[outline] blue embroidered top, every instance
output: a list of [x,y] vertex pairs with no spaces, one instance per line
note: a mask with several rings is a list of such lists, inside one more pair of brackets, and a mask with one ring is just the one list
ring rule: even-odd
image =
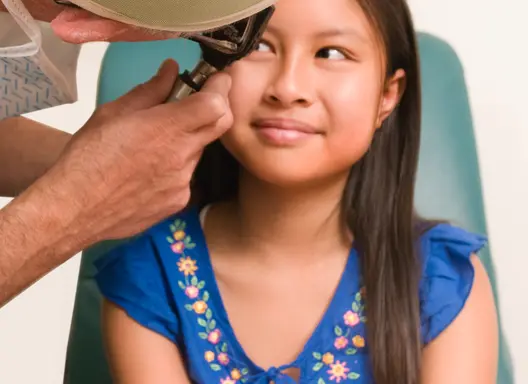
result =
[[[98,270],[96,280],[101,292],[108,299],[122,308],[138,323],[166,337],[177,344],[187,366],[189,377],[194,384],[270,383],[283,384],[295,382],[281,371],[294,366],[300,370],[300,384],[346,382],[365,384],[373,382],[369,366],[364,313],[364,293],[359,285],[359,269],[357,251],[352,249],[343,275],[326,313],[296,360],[285,366],[263,369],[250,360],[237,340],[231,327],[219,293],[206,245],[198,210],[190,209],[155,226],[129,242],[119,246],[95,263]],[[446,224],[438,224],[422,236],[423,274],[420,291],[422,336],[425,344],[437,337],[455,318],[464,305],[472,285],[474,272],[470,259],[471,254],[479,251],[485,244],[485,238]]]

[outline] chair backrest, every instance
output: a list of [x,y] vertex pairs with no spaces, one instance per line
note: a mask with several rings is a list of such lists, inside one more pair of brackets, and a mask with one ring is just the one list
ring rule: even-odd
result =
[[[419,46],[422,69],[423,109],[423,128],[417,189],[417,205],[419,212],[429,217],[447,219],[470,230],[485,234],[486,226],[472,120],[462,66],[455,52],[446,42],[427,34],[419,34]],[[67,356],[65,384],[105,384],[111,382],[102,344],[100,329],[100,295],[92,277],[94,273],[93,261],[117,242],[104,242],[87,250],[83,253]],[[159,65],[169,55],[179,62],[182,70],[192,68],[201,54],[197,45],[184,39],[143,43],[119,43],[111,44],[105,56],[101,73],[98,96],[98,105],[115,99],[136,85],[149,79],[156,71]],[[513,376],[508,349],[501,331],[501,345],[498,384],[513,384]],[[492,280],[493,287],[496,288],[494,268],[489,251],[484,251],[483,259]]]

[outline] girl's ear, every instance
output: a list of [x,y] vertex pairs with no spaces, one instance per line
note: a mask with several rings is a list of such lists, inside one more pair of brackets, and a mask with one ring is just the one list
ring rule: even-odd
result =
[[406,81],[405,73],[403,69],[398,69],[394,74],[386,83],[382,96],[381,100],[378,114],[376,122],[376,128],[380,128],[382,124],[385,120],[392,112],[399,102],[403,94],[405,89]]

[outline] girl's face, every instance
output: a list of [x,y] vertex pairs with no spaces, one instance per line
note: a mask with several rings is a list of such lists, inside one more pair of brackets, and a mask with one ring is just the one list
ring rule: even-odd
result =
[[234,117],[233,127],[222,138],[223,144],[249,172],[259,179],[281,186],[295,186],[339,178],[346,178],[351,167],[367,151],[374,133],[398,102],[404,75],[402,71],[397,71],[391,79],[385,79],[384,59],[378,37],[359,5],[352,0],[279,0],[276,10],[256,51],[227,69],[233,80],[230,102]]

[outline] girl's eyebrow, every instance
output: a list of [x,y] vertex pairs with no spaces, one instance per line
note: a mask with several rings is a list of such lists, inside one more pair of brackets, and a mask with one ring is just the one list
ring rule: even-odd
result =
[[329,30],[321,31],[316,33],[315,36],[320,37],[326,37],[345,36],[349,37],[350,36],[355,37],[363,41],[367,40],[363,34],[362,34],[357,30],[353,28],[343,28],[345,29],[338,28],[334,28]]
[[[334,28],[329,29],[316,32],[312,35],[316,38],[323,38],[343,36],[348,37],[354,37],[363,42],[367,41],[366,37],[356,29],[352,28]],[[267,25],[267,31],[272,34],[277,35],[282,35],[281,30],[271,25]]]

